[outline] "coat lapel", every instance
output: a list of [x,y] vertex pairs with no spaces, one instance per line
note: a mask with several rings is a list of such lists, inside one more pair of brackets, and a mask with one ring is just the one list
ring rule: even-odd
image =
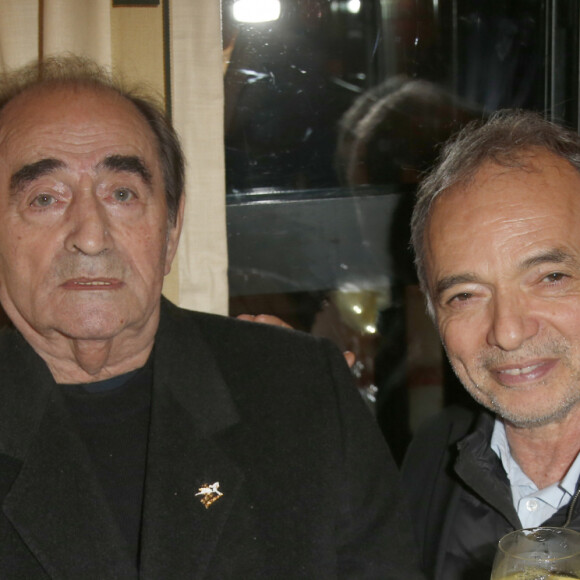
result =
[[2,505],[2,510],[31,552],[50,577],[71,579],[136,578],[135,568],[124,548],[124,542],[92,471],[85,449],[74,432],[58,391],[46,366],[17,333],[8,339],[0,341],[3,355],[11,358],[2,368],[12,369],[2,379],[0,396],[6,404],[0,407],[0,451],[18,460],[22,466]]
[[[146,579],[169,578],[204,577],[226,523],[238,496],[243,480],[242,472],[220,444],[223,434],[239,422],[238,414],[221,374],[203,339],[189,321],[182,328],[178,318],[171,324],[165,319],[156,340],[154,363],[154,389],[148,458],[142,538],[141,575]],[[216,499],[206,508],[201,500],[207,496]],[[205,493],[201,488],[212,486],[216,493]]]
[[36,558],[51,577],[72,579],[137,578],[136,568],[131,562],[123,539],[101,490],[93,474],[84,447],[68,426],[69,421],[60,404],[52,396],[35,438],[29,449],[21,471],[4,503],[4,512]]

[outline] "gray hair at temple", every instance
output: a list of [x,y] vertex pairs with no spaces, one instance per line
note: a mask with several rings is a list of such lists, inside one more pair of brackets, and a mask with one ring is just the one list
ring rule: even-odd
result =
[[426,270],[426,232],[435,200],[449,190],[458,186],[467,186],[484,163],[491,162],[501,166],[515,168],[526,166],[526,156],[535,149],[540,148],[566,160],[580,172],[580,138],[577,133],[546,120],[536,112],[517,110],[502,110],[493,114],[486,122],[476,121],[469,123],[443,146],[435,165],[422,181],[418,191],[411,222],[411,241],[415,254],[415,264],[420,285],[425,295],[429,314],[434,318],[435,312],[430,294]]
[[131,102],[141,114],[155,135],[162,170],[169,220],[175,225],[181,197],[184,193],[185,163],[180,143],[176,133],[165,114],[163,105],[145,88],[135,84],[130,86],[119,77],[113,76],[108,70],[89,59],[72,55],[47,58],[41,61],[36,61],[21,68],[6,72],[0,75],[0,125],[1,123],[1,112],[8,103],[23,93],[34,90],[66,85],[112,91]]

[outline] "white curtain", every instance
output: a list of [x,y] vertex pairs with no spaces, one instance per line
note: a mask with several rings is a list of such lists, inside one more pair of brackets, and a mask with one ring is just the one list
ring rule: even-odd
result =
[[[175,266],[166,280],[164,292],[170,299],[188,308],[227,314],[227,247],[226,243],[223,136],[223,101],[220,8],[220,0],[170,0],[170,53],[174,124],[182,139],[187,160],[186,215],[182,239]],[[12,68],[49,55],[70,52],[90,57],[104,65],[111,66],[131,79],[151,84],[162,94],[164,84],[163,25],[163,7],[112,7],[112,0],[0,0],[0,68]]]
[[42,19],[42,56],[71,52],[92,58],[103,64],[108,66],[112,64],[111,38],[111,0],[43,0],[41,4],[43,8],[41,13]]
[[171,48],[173,113],[174,123],[180,134],[188,162],[186,218],[188,226],[183,235],[178,257],[180,285],[180,302],[188,307],[227,314],[227,251],[225,221],[225,192],[223,134],[223,89],[220,14],[220,0],[172,0],[171,5]]
[[1,0],[0,5],[0,65],[3,69],[17,67],[38,58],[40,41],[39,34],[40,30],[39,23],[39,0]]

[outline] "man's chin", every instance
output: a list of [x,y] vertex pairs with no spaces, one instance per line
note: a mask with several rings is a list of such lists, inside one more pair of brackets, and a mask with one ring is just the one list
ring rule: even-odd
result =
[[108,326],[94,327],[93,326],[86,328],[64,328],[59,330],[60,334],[67,339],[75,341],[105,341],[112,340],[121,334],[123,328],[118,327],[112,328]]
[[565,419],[573,408],[578,404],[578,401],[563,401],[559,404],[555,406],[537,405],[539,406],[512,405],[508,406],[495,401],[487,407],[505,421],[515,427],[526,429],[541,427],[550,424],[559,422]]
[[75,317],[70,317],[65,321],[55,327],[61,335],[69,339],[86,341],[97,340],[111,340],[120,334],[127,326],[128,316],[122,316],[115,312],[109,313],[100,311],[96,313],[89,312],[81,313]]

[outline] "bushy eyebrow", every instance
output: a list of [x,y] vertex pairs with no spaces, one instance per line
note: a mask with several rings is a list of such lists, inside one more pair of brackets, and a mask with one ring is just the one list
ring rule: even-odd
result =
[[139,156],[123,155],[111,155],[102,160],[97,166],[97,170],[102,168],[117,172],[126,172],[138,175],[149,187],[152,183],[152,175],[145,162]]
[[534,256],[532,256],[524,260],[520,265],[520,270],[524,271],[533,267],[547,263],[564,264],[574,264],[578,262],[572,255],[563,250],[558,248],[555,248]]
[[478,281],[478,277],[474,274],[468,273],[463,274],[455,275],[445,277],[438,281],[436,285],[435,292],[436,298],[438,298],[446,291],[450,288],[456,285],[467,283],[473,283]]
[[10,192],[12,194],[18,191],[27,184],[45,175],[49,174],[58,169],[65,167],[64,161],[52,158],[46,158],[23,166],[12,175],[10,179]]

